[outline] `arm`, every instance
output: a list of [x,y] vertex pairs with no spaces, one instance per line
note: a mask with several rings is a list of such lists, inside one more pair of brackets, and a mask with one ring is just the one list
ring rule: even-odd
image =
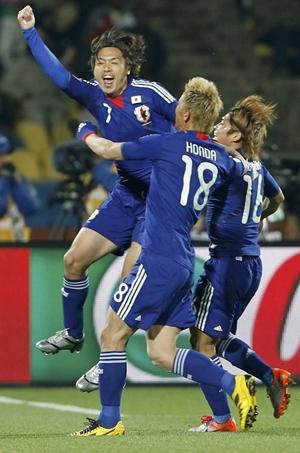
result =
[[85,140],[85,142],[94,153],[106,160],[123,160],[122,149],[122,143],[116,143],[98,136],[94,134],[89,134]]
[[284,200],[284,196],[282,191],[280,190],[276,196],[265,199],[266,200],[270,201],[268,202],[264,202],[263,210],[262,213],[261,217],[261,221],[271,215],[275,212],[276,212],[280,205]]
[[34,57],[43,70],[53,81],[59,88],[64,89],[67,87],[71,76],[70,72],[69,72],[43,42],[37,31],[34,27],[35,23],[35,19],[33,11],[31,7],[28,5],[19,12],[17,17],[25,38],[29,46]]
[[79,125],[77,132],[77,138],[87,144],[92,151],[99,156],[107,160],[132,160],[148,159],[153,160],[159,157],[161,152],[161,146],[162,136],[156,135],[145,136],[134,142],[116,143],[101,137],[97,134],[97,127],[91,123],[87,122]]
[[284,196],[282,191],[279,185],[275,179],[263,164],[262,168],[264,175],[264,194],[265,200],[269,201],[264,202],[263,209],[261,217],[261,221],[267,217],[276,212],[281,203],[284,201]]
[[95,154],[101,157],[106,160],[123,160],[121,148],[122,143],[116,143],[101,137],[97,133],[97,127],[93,124],[89,122],[79,124],[77,132],[77,139],[81,141],[87,145]]

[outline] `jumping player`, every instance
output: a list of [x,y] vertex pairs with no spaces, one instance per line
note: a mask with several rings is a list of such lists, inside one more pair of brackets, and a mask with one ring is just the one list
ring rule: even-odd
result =
[[[37,62],[59,88],[88,109],[96,119],[102,136],[115,141],[129,141],[153,133],[153,131],[168,132],[172,130],[177,102],[170,93],[157,83],[144,80],[138,78],[144,57],[144,42],[141,36],[114,30],[110,30],[92,41],[90,62],[94,77],[94,81],[86,81],[72,75],[58,60],[45,45],[35,28],[35,17],[31,7],[27,6],[18,13],[18,21],[33,55]],[[151,160],[117,161],[118,179],[114,189],[107,199],[92,215],[82,227],[64,257],[64,284],[62,290],[62,298],[64,318],[64,329],[49,337],[36,343],[38,349],[45,353],[56,353],[62,350],[80,351],[84,342],[83,325],[83,306],[88,293],[89,282],[87,272],[89,266],[109,253],[123,251],[129,247],[123,270],[123,277],[127,274],[139,255],[145,208],[145,199],[151,171]]]

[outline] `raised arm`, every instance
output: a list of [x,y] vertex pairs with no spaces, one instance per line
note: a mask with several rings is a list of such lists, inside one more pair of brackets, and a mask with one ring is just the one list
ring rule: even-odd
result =
[[66,69],[53,53],[49,49],[42,40],[35,27],[35,18],[32,7],[28,5],[26,7],[19,11],[17,18],[26,40],[36,61],[44,71],[53,81],[59,88],[64,89],[67,87],[71,76],[70,72]]

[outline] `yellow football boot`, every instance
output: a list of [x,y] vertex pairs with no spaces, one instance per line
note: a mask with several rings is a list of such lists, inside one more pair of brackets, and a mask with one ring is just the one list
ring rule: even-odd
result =
[[77,436],[81,437],[94,436],[120,436],[125,434],[125,429],[124,425],[122,421],[119,421],[114,427],[110,428],[106,428],[99,425],[98,421],[87,417],[88,422],[86,427],[79,431],[71,433],[70,436]]
[[253,425],[256,420],[257,412],[257,406],[255,394],[255,380],[251,376],[247,375],[236,375],[235,378],[235,386],[234,390],[232,394],[232,398],[237,407],[239,412],[240,424],[243,431],[250,429]]

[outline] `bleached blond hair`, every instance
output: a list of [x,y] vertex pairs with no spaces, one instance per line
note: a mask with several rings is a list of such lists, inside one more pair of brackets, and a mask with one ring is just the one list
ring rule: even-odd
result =
[[216,121],[223,107],[223,103],[216,86],[213,82],[201,77],[194,77],[187,82],[181,98],[181,105],[183,109],[190,112],[193,124],[193,128],[196,130],[203,131],[209,133],[211,132]]

